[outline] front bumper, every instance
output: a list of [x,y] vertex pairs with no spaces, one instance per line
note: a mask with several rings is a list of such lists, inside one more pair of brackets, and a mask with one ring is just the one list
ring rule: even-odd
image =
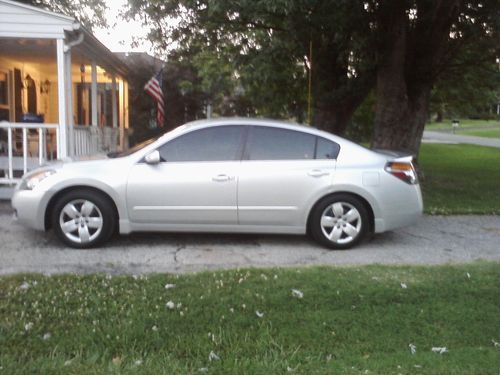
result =
[[49,195],[46,191],[28,190],[18,190],[16,189],[12,198],[11,203],[14,210],[14,218],[21,224],[37,230],[45,230],[45,212],[49,199]]

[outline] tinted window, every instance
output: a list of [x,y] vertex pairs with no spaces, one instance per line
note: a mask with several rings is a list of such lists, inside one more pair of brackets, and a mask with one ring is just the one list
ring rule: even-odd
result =
[[246,154],[249,160],[291,160],[314,159],[315,136],[308,134],[290,130],[267,127],[256,126],[251,128],[247,145]]
[[159,148],[160,155],[163,161],[172,162],[199,161],[212,161],[239,160],[239,152],[243,127],[239,126],[222,126],[218,127],[197,130],[181,136],[167,143]]
[[331,141],[324,138],[318,137],[316,152],[316,159],[336,159],[338,155],[340,148],[340,146],[336,143]]

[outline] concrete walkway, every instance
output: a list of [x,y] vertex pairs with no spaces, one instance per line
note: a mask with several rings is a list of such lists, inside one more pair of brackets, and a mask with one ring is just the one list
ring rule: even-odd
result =
[[452,134],[447,132],[429,131],[424,131],[422,142],[427,143],[457,143],[471,144],[491,147],[500,148],[500,139],[496,138],[487,138],[481,137]]

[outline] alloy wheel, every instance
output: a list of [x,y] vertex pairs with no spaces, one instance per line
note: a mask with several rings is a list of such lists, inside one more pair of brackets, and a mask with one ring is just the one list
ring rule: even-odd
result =
[[362,225],[362,221],[360,213],[352,204],[345,202],[335,202],[327,207],[322,214],[320,224],[323,235],[330,241],[336,244],[344,245],[354,241],[361,231]]
[[96,239],[101,233],[103,226],[103,216],[98,206],[89,200],[83,199],[76,199],[67,203],[60,212],[59,219],[59,224],[62,232],[71,242],[82,244],[88,243]]

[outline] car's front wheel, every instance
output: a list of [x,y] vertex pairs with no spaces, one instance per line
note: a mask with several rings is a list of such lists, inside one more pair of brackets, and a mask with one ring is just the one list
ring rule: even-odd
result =
[[65,193],[55,204],[52,214],[52,226],[58,238],[68,246],[76,248],[88,248],[96,246],[108,240],[112,234],[116,225],[116,221],[112,204],[105,196],[94,191],[81,189]]
[[310,234],[316,241],[325,246],[334,249],[346,249],[354,246],[362,240],[368,231],[369,225],[369,217],[366,209],[362,202],[354,196],[347,194],[336,194],[325,198],[316,205],[311,213],[310,224]]

